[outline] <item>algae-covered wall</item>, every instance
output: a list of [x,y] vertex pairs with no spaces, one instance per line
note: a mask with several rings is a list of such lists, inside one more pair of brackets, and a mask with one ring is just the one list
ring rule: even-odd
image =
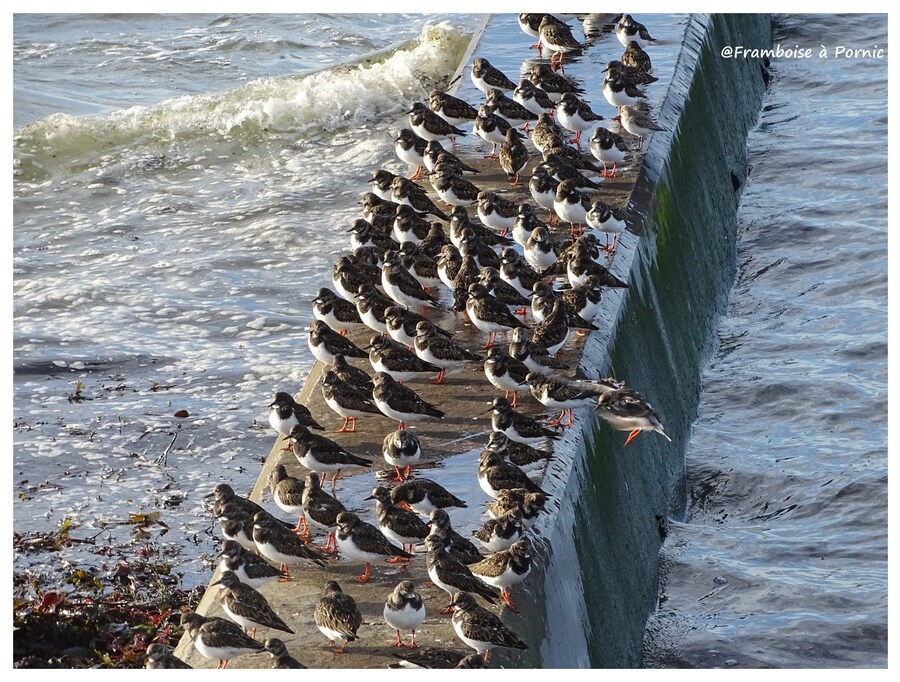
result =
[[566,437],[546,483],[559,507],[539,528],[548,558],[535,593],[536,609],[545,615],[529,619],[532,641],[543,642],[524,663],[544,667],[631,667],[640,665],[643,629],[649,614],[655,609],[658,591],[658,554],[668,517],[683,513],[684,450],[699,401],[701,368],[712,340],[717,317],[724,308],[735,272],[736,209],[747,172],[745,145],[747,134],[757,118],[765,85],[762,60],[721,57],[723,46],[768,47],[772,41],[769,15],[693,15],[687,30],[675,76],[657,120],[673,133],[653,137],[631,202],[638,236],[626,241],[625,263],[630,262],[630,290],[607,297],[600,318],[609,331],[589,338],[579,367],[587,378],[613,375],[642,392],[661,415],[672,443],[653,433],[643,434],[625,449],[623,433],[612,430],[587,412]]

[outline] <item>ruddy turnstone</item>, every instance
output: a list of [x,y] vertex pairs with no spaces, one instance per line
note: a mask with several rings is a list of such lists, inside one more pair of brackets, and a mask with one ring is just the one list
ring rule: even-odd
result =
[[428,233],[418,246],[420,252],[431,256],[436,259],[444,245],[450,243],[440,222],[432,222]]
[[417,245],[426,238],[431,228],[431,223],[427,220],[421,217],[411,206],[403,204],[398,206],[392,228],[392,233],[394,237],[401,245],[406,242],[411,242]]
[[447,243],[443,246],[437,260],[438,274],[443,284],[448,287],[451,291],[454,289],[454,281],[462,264],[462,259],[457,248],[452,244]]
[[[481,173],[478,169],[472,167],[464,162],[458,157],[448,150],[444,149],[440,142],[436,141],[430,141],[427,146],[424,160],[426,168],[429,172],[433,172],[441,157],[444,157],[443,161],[457,167],[464,172],[475,174]],[[477,117],[477,110],[475,114]]]
[[[537,121],[538,114],[531,111],[518,102],[511,98],[498,88],[492,88],[487,95],[486,103],[493,108],[494,113],[499,115],[505,119],[513,128],[530,127],[530,124]],[[520,137],[517,133],[515,138],[520,139]]]
[[559,248],[552,238],[549,231],[546,227],[537,227],[532,232],[524,247],[524,256],[526,260],[536,272],[541,273],[547,270],[556,262],[559,252]]
[[411,509],[424,516],[430,516],[435,509],[445,509],[453,507],[467,507],[466,503],[435,482],[429,479],[411,479],[396,486],[391,492],[391,499],[395,504],[406,503]]
[[630,14],[624,14],[616,26],[615,32],[617,37],[623,46],[628,46],[630,42],[634,41],[642,48],[648,44],[656,42],[656,39],[652,38],[644,25],[634,20]]
[[267,638],[264,644],[265,650],[272,658],[271,669],[306,669],[307,667],[301,663],[295,658],[289,654],[283,641],[277,638]]
[[596,275],[602,286],[613,288],[628,288],[629,284],[621,280],[610,272],[606,267],[601,265],[582,253],[576,253],[567,261],[567,276],[571,286],[576,287],[584,283],[589,275]]
[[274,501],[279,508],[288,513],[298,517],[298,521],[293,530],[298,533],[301,529],[301,525],[305,528],[305,516],[302,501],[304,489],[304,481],[293,477],[288,474],[285,465],[278,465],[269,473],[268,485],[272,493]]
[[[429,533],[429,527],[419,517],[416,513],[402,507],[395,505],[391,499],[391,491],[387,487],[377,486],[372,491],[372,495],[366,499],[376,499],[376,516],[378,527],[386,538],[412,554],[414,546],[422,543]],[[403,559],[397,558],[388,560],[389,563],[397,563]]]
[[[568,338],[570,329],[573,325],[568,308],[563,302],[558,300],[553,305],[550,312],[544,318],[534,329],[532,335],[532,342],[547,349],[550,354],[555,356]],[[585,327],[596,330],[595,326],[582,320],[578,325],[581,329]]]
[[338,530],[336,534],[338,550],[343,555],[352,561],[365,562],[365,570],[363,575],[357,577],[357,581],[363,583],[369,581],[371,564],[381,559],[396,557],[411,559],[412,555],[391,543],[377,527],[363,521],[355,514],[348,512],[343,512],[337,516]]
[[565,180],[558,186],[554,204],[554,210],[561,220],[569,223],[572,231],[573,240],[576,225],[583,226],[586,214],[590,207],[590,197],[582,194],[576,189],[575,184],[572,180]]
[[336,485],[336,479],[342,470],[354,467],[371,467],[372,461],[354,455],[335,442],[323,436],[312,434],[306,427],[296,426],[291,435],[293,452],[299,463],[311,471],[326,474],[332,471],[332,491]]
[[436,535],[429,535],[425,542],[427,549],[426,564],[429,577],[436,586],[448,593],[451,598],[450,604],[441,612],[447,614],[455,601],[470,593],[477,594],[493,605],[499,597],[499,590],[489,586],[474,576],[466,565],[453,557],[446,550],[443,540]]
[[549,149],[556,138],[562,139],[565,134],[565,130],[555,123],[549,114],[542,114],[538,117],[538,121],[531,133],[531,142],[542,155],[545,149]]
[[331,369],[337,376],[340,380],[355,386],[359,388],[369,395],[374,387],[372,379],[364,370],[350,365],[343,355],[338,354],[334,358]]
[[373,284],[364,284],[359,286],[355,299],[360,318],[366,326],[374,331],[384,334],[388,333],[384,311],[388,308],[394,306],[396,302],[382,293]]
[[192,669],[192,667],[174,655],[171,648],[159,642],[155,642],[147,645],[145,669]]
[[[593,156],[604,164],[603,177],[614,177],[619,164],[624,162],[631,152],[622,137],[599,125],[595,130],[590,140],[590,149]],[[608,171],[607,165],[612,164],[612,170]]]
[[398,176],[384,169],[376,170],[370,180],[372,187],[371,191],[385,201],[391,201],[392,191],[392,182],[394,178]]
[[[258,588],[267,583],[285,577],[282,571],[271,565],[257,554],[255,543],[253,543],[253,550],[249,551],[235,540],[225,540],[220,553],[218,566],[220,573],[231,571],[243,582],[251,587]],[[251,520],[251,538],[252,536],[252,518]]]
[[634,105],[646,99],[644,92],[635,84],[631,82],[613,77],[608,76],[604,81],[602,89],[604,96],[611,106],[618,108],[628,105]]
[[499,162],[502,169],[506,172],[508,180],[514,185],[519,185],[519,175],[523,168],[527,165],[529,158],[529,153],[517,132],[511,128],[507,131],[505,140],[501,145],[499,153]]
[[543,444],[548,439],[556,440],[560,437],[559,433],[547,428],[535,419],[514,410],[506,399],[497,397],[492,401],[492,429],[504,434],[511,440],[529,445],[536,446]]
[[387,668],[438,669],[450,669],[456,667],[465,657],[461,651],[449,649],[424,648],[414,652],[406,653],[394,652],[393,657],[400,659],[399,662],[390,664]]
[[496,154],[497,145],[505,141],[506,137],[507,131],[512,129],[518,136],[518,133],[505,118],[495,113],[493,107],[487,104],[482,104],[479,108],[478,116],[476,117],[473,129],[474,134],[486,141],[492,143],[492,150],[483,158],[499,158]]
[[555,109],[555,104],[548,94],[536,86],[532,81],[527,78],[522,78],[513,93],[513,100],[519,103],[529,111],[537,115],[545,114]]
[[557,135],[549,137],[542,154],[545,163],[554,164],[570,165],[581,171],[587,171],[599,174],[602,173],[602,168],[589,160],[577,149],[566,144],[561,136]]
[[463,260],[468,256],[475,258],[479,268],[490,267],[499,267],[500,263],[499,258],[494,250],[484,242],[480,238],[471,227],[465,227],[462,232],[459,239],[459,250]]
[[547,373],[556,370],[568,369],[568,365],[552,357],[546,348],[532,342],[528,336],[528,330],[520,329],[513,332],[509,352],[510,356],[522,362],[532,371]]
[[523,489],[510,489],[501,491],[495,499],[487,504],[487,512],[493,519],[499,519],[514,509],[519,510],[522,515],[522,523],[526,529],[532,527],[539,514],[545,511],[547,497],[539,493],[531,493]]
[[567,92],[571,92],[577,95],[581,94],[585,91],[573,81],[561,74],[557,74],[551,67],[545,63],[537,63],[532,65],[529,75],[532,82],[546,93],[553,101],[558,102],[563,94]]
[[[573,382],[552,378],[536,372],[530,372],[526,378],[531,390],[533,397],[547,407],[563,410],[556,420],[548,423],[567,427],[573,424],[573,410],[580,407],[584,407],[596,404],[598,396],[604,393],[593,384],[587,383]],[[568,418],[566,423],[562,423],[562,417],[567,414]]]
[[476,562],[483,558],[476,545],[466,538],[462,536],[453,529],[449,514],[443,509],[434,509],[430,515],[430,535],[435,535],[443,541],[445,548],[450,555],[462,563],[467,564]]
[[254,653],[264,649],[264,645],[244,633],[240,626],[230,621],[217,617],[207,618],[196,613],[183,613],[180,619],[180,625],[194,644],[198,652],[205,657],[218,661],[217,669],[224,669],[232,658],[248,653]]
[[383,227],[385,222],[389,222],[395,214],[397,205],[395,201],[383,199],[372,192],[365,192],[360,203],[363,205],[363,218],[375,226]]
[[[397,429],[385,436],[382,446],[382,454],[386,462],[396,470],[396,481],[402,481],[408,479],[412,469],[412,465],[418,462],[421,456],[421,449],[418,437],[410,431]],[[405,467],[405,472],[401,473],[401,467]]]
[[524,488],[530,492],[546,494],[520,468],[504,460],[503,456],[493,450],[486,449],[481,452],[479,460],[478,476],[479,485],[488,496],[495,498],[501,490],[520,488]]
[[[527,306],[529,303],[528,299],[520,294],[517,289],[500,277],[499,270],[492,267],[487,267],[482,269],[479,275],[478,280],[496,299],[505,305],[510,306]],[[514,312],[524,315],[525,312],[523,308]]]
[[[450,238],[452,243],[459,248],[463,232],[467,228],[473,230],[478,238],[485,244],[492,247],[512,244],[514,240],[498,234],[492,229],[503,229],[493,225],[499,224],[499,219],[506,216],[507,209],[511,203],[514,215],[516,208],[515,204],[499,197],[491,192],[484,191],[479,193],[478,197],[479,205],[475,208],[480,221],[489,218],[484,224],[470,219],[465,208],[457,207],[452,211],[450,223]],[[493,210],[478,210],[487,198],[491,198],[493,205]],[[499,216],[493,216],[493,212],[499,212]]]
[[221,575],[220,579],[210,585],[221,587],[221,597],[222,607],[226,615],[246,630],[251,630],[251,637],[255,639],[257,629],[261,627],[278,630],[294,634],[294,632],[274,610],[263,595],[256,589],[243,583],[234,573],[227,571]]
[[475,185],[450,169],[445,169],[441,172],[431,173],[430,180],[433,188],[442,201],[451,206],[470,206],[476,202],[480,189]]
[[[473,255],[461,256],[461,263],[453,283],[453,303],[449,310],[456,312],[461,312],[465,311],[468,298],[468,288],[473,283],[477,282],[481,269]],[[438,383],[441,378],[434,380]]]
[[589,275],[581,285],[567,290],[561,294],[561,298],[573,313],[582,319],[589,321],[593,320],[599,308],[602,297],[602,286],[599,278],[595,275]]
[[496,88],[507,91],[513,91],[517,85],[498,69],[492,66],[488,60],[483,58],[476,58],[473,62],[471,73],[471,80],[477,88],[487,95],[492,88]]
[[511,440],[505,434],[494,430],[489,436],[489,440],[486,447],[496,452],[527,473],[536,470],[554,457],[552,447],[535,448],[529,445]]
[[526,534],[522,519],[522,512],[518,509],[512,509],[499,519],[488,519],[480,528],[472,533],[488,551],[497,552],[507,549]]
[[475,282],[468,289],[469,296],[466,306],[467,313],[474,326],[489,335],[487,342],[482,348],[487,349],[492,347],[497,333],[524,326],[523,322],[510,312],[507,306],[493,297],[482,284]]
[[[432,214],[445,221],[449,219],[448,215],[438,208],[428,196],[425,191],[413,182],[403,177],[396,177],[392,184],[393,189],[392,194],[393,199],[396,204],[403,204],[411,206],[415,211],[425,214]],[[394,215],[396,215],[396,209],[394,209]]]
[[622,388],[617,390],[606,392],[599,397],[597,403],[597,411],[615,430],[630,431],[625,443],[626,446],[644,430],[655,431],[671,442],[671,438],[666,434],[658,415],[650,403],[639,393],[632,389]]
[[477,117],[477,110],[467,102],[461,99],[439,90],[432,90],[429,94],[429,104],[431,111],[437,114],[451,125],[455,126],[459,126],[472,121]]
[[[381,414],[371,399],[371,393],[365,389],[343,380],[334,372],[327,369],[323,376],[321,386],[322,395],[327,406],[338,415],[344,419],[343,426],[334,433],[355,432],[357,428],[357,419],[368,414]],[[318,471],[324,471],[305,464],[307,468]]]
[[337,260],[332,273],[332,281],[335,291],[342,297],[349,301],[353,302],[360,286],[372,285],[379,280],[381,273],[380,268],[366,264],[361,264],[354,258],[350,256],[341,256]]
[[[386,623],[397,632],[397,637],[392,645],[397,647],[406,646],[410,648],[416,647],[415,636],[415,631],[422,623],[427,615],[422,597],[415,590],[415,584],[409,580],[403,580],[395,587],[386,600],[383,612],[383,616]],[[401,630],[411,630],[412,638],[409,644],[404,644],[401,634]]]
[[519,390],[527,390],[528,388],[525,378],[529,371],[523,363],[511,357],[499,347],[495,346],[489,350],[484,363],[484,372],[490,383],[497,388],[505,391],[505,398],[509,398],[512,393],[512,401],[511,406],[515,407],[517,403],[517,394]]
[[318,602],[314,611],[314,621],[320,632],[328,638],[332,645],[341,643],[340,648],[333,651],[337,653],[342,653],[349,642],[354,641],[358,638],[357,632],[362,623],[362,616],[353,598],[343,592],[339,584],[335,581],[327,581],[324,590],[324,595]]
[[427,147],[428,141],[415,134],[412,130],[404,128],[400,131],[398,136],[394,141],[394,146],[395,152],[400,160],[405,162],[409,165],[416,168],[415,173],[409,179],[416,180],[420,178],[424,167],[424,155]]
[[[590,209],[586,215],[586,221],[592,228],[605,233],[606,237],[605,250],[612,252],[616,249],[618,237],[626,228],[625,220],[627,213],[625,208],[614,207],[601,200],[595,200],[592,204]],[[609,245],[609,234],[615,235],[612,246]]]
[[320,549],[336,552],[337,548],[335,533],[337,528],[337,516],[347,510],[334,496],[327,493],[322,489],[319,474],[312,472],[307,475],[304,484],[304,492],[302,502],[308,521],[308,525],[328,534],[326,544]]
[[505,232],[511,230],[518,212],[518,205],[513,201],[505,199],[490,191],[484,191],[479,194],[476,212],[480,221],[485,225],[495,230]]
[[638,136],[640,141],[638,149],[642,148],[644,138],[656,131],[663,131],[668,130],[654,122],[649,114],[637,107],[629,106],[623,106],[620,110],[619,120],[622,126],[629,134]]
[[559,295],[547,281],[540,280],[536,282],[533,287],[533,294],[531,300],[531,309],[534,320],[539,323],[544,320],[551,311],[555,302],[559,299]]
[[545,14],[541,13],[520,13],[518,16],[518,24],[520,28],[525,34],[538,39],[538,42],[530,47],[538,49],[539,57],[542,56],[542,48],[538,29]]
[[658,79],[640,68],[624,65],[620,60],[609,60],[603,72],[608,76],[612,76],[619,80],[623,80],[638,85],[647,85],[657,81]]
[[460,593],[454,603],[454,612],[452,618],[454,629],[461,641],[484,657],[486,663],[489,659],[490,651],[493,647],[500,646],[519,649],[528,649],[528,645],[514,632],[507,627],[497,616],[477,604],[472,596],[467,593]]
[[416,102],[408,112],[410,127],[420,137],[426,140],[442,140],[458,136],[465,136],[467,132],[449,123],[439,115],[433,112],[422,102]]
[[[549,173],[545,167],[538,165],[534,170],[529,181],[529,189],[532,197],[538,205],[548,211],[548,216],[547,221],[552,224],[554,216],[554,201],[559,181],[555,180]],[[524,242],[517,237],[515,230],[513,233],[515,240],[524,246],[524,243],[530,235],[532,227],[521,235],[525,237]]]
[[512,544],[508,549],[499,551],[469,566],[473,574],[484,582],[501,589],[501,597],[504,601],[515,613],[519,611],[509,596],[509,588],[525,579],[531,571],[532,565],[532,558],[530,544],[527,539],[521,539]]
[[219,483],[214,488],[212,494],[215,499],[213,506],[213,514],[218,515],[225,505],[231,504],[239,508],[246,513],[252,516],[259,511],[264,511],[263,507],[248,498],[237,495],[233,488],[229,485],[224,483]]
[[500,255],[501,265],[499,269],[500,277],[515,288],[519,293],[529,298],[532,294],[534,283],[540,278],[531,266],[522,259],[518,252],[511,248],[504,248]]
[[273,401],[268,407],[268,417],[270,425],[282,436],[288,436],[293,426],[300,424],[320,430],[325,430],[312,416],[309,410],[303,405],[295,401],[290,393],[279,391],[274,396]]
[[257,549],[252,537],[253,529],[253,517],[234,503],[227,503],[215,512],[217,521],[219,522],[222,535],[225,539],[236,542],[249,551],[256,553]]
[[273,517],[261,512],[255,515],[253,519],[253,539],[260,554],[267,559],[280,565],[285,574],[285,579],[278,582],[290,580],[290,567],[300,565],[304,563],[311,562],[321,566],[325,566],[325,557],[319,550],[309,547],[293,532],[274,522]]
[[576,51],[581,51],[586,46],[576,40],[572,34],[570,27],[566,24],[557,20],[553,17],[545,16],[539,26],[539,35],[541,43],[554,53],[551,59],[551,67],[554,71],[557,66],[564,74],[563,62],[565,54]]
[[433,307],[437,306],[437,299],[431,294],[426,292],[418,280],[405,269],[401,263],[398,252],[388,251],[385,256],[382,272],[381,282],[386,294],[397,303],[405,307],[414,307],[419,305]]
[[[398,306],[393,306],[385,311],[385,317],[388,327],[388,334],[393,340],[410,348],[414,347],[414,342],[418,323],[427,319],[418,313],[404,309]],[[451,337],[450,333],[438,327],[434,327],[436,331],[444,336]]]
[[427,402],[411,389],[397,382],[389,375],[383,372],[377,372],[375,379],[375,388],[372,395],[375,402],[381,412],[390,418],[396,420],[400,423],[399,428],[404,429],[407,422],[428,418],[443,419],[445,413],[433,405]]
[[341,354],[347,357],[363,358],[367,357],[367,353],[358,347],[346,337],[333,330],[320,320],[312,320],[309,325],[308,346],[315,357],[325,364],[331,366],[335,354]]
[[652,72],[652,64],[649,56],[636,41],[632,40],[626,46],[626,48],[621,57],[620,60],[624,66],[639,69],[646,73]]
[[467,362],[482,362],[481,357],[447,338],[438,334],[433,324],[426,321],[418,322],[416,329],[417,333],[414,346],[415,352],[418,357],[441,368],[440,372],[433,383],[442,383],[446,370],[459,366]]
[[399,248],[399,259],[401,264],[419,283],[424,289],[429,290],[439,285],[440,281],[437,271],[437,263],[433,257],[420,250],[414,242],[406,241]]
[[580,140],[582,133],[595,127],[604,118],[593,112],[589,105],[572,93],[564,93],[556,109],[557,114],[556,118],[560,125],[577,134],[572,141],[580,147]]
[[[553,155],[539,165],[546,169],[549,175],[560,182],[571,181],[576,189],[600,189],[601,185],[591,179],[575,166],[571,164],[568,160],[558,155]],[[598,173],[602,170],[598,168]]]
[[363,326],[355,305],[326,288],[320,288],[314,301],[313,313],[315,317],[326,324],[333,330],[344,336],[351,330]]

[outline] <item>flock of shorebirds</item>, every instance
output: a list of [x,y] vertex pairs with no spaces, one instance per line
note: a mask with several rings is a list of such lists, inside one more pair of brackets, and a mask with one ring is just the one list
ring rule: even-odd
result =
[[[589,48],[575,39],[567,22],[575,15],[520,14],[519,26],[553,54],[549,64],[540,60],[517,85],[483,58],[475,58],[470,77],[487,99],[478,109],[446,92],[431,91],[428,105],[419,101],[408,111],[410,126],[395,139],[396,155],[417,169],[410,179],[379,169],[363,199],[363,216],[350,228],[352,253],[339,258],[333,270],[333,289],[318,289],[308,339],[310,352],[328,367],[321,382],[322,401],[345,421],[337,433],[354,432],[357,419],[380,414],[399,423],[384,439],[382,451],[396,485],[374,487],[375,524],[347,510],[336,496],[337,480],[343,469],[371,467],[374,463],[315,431],[325,430],[308,409],[286,392],[277,392],[268,413],[270,423],[309,474],[299,480],[277,465],[268,482],[276,505],[299,519],[293,528],[223,484],[216,485],[214,511],[224,537],[216,586],[227,619],[184,613],[180,622],[199,653],[225,667],[230,659],[246,653],[269,652],[275,668],[303,668],[279,638],[255,639],[257,628],[294,633],[258,589],[269,582],[290,580],[290,568],[306,564],[325,566],[331,552],[366,566],[359,582],[367,582],[373,563],[410,563],[416,546],[425,545],[428,580],[449,595],[454,631],[474,655],[451,649],[424,649],[399,655],[400,665],[411,667],[484,667],[494,646],[528,649],[527,643],[475,597],[516,610],[508,589],[527,578],[533,566],[529,530],[549,497],[528,474],[553,456],[553,443],[572,422],[572,409],[591,406],[616,429],[630,431],[626,445],[644,429],[666,435],[654,409],[639,393],[613,378],[597,381],[563,379],[557,374],[568,367],[555,357],[573,330],[591,330],[605,287],[628,287],[598,261],[615,253],[617,235],[625,229],[624,211],[586,193],[601,186],[584,173],[609,177],[634,153],[622,137],[602,126],[575,81],[563,75],[564,61]],[[487,523],[473,533],[481,547],[454,531],[448,511],[467,504],[434,481],[411,475],[422,454],[418,435],[404,426],[413,421],[442,419],[445,413],[404,383],[435,374],[432,384],[442,384],[446,373],[469,363],[481,363],[488,382],[506,394],[492,401],[492,432],[479,459],[478,482],[490,498]],[[644,26],[623,14],[615,31],[626,50],[604,70],[603,95],[619,112],[622,129],[641,138],[659,129],[640,105],[644,86],[655,81],[644,45],[654,42]],[[541,222],[531,202],[514,203],[479,188],[463,176],[479,172],[441,145],[467,133],[457,126],[472,121],[474,133],[495,146],[491,153],[515,185],[533,153],[524,145],[522,129],[543,157],[527,184],[536,205],[548,210],[551,223],[568,223],[568,244],[559,242],[567,233]],[[351,595],[333,580],[327,582],[313,615],[318,629],[341,651],[357,637],[363,616]],[[412,580],[402,580],[387,596],[382,617],[396,633],[395,646],[416,647],[415,632],[425,619],[425,606]],[[438,308],[444,285],[452,296],[451,311],[465,313],[473,326],[488,337],[482,356],[419,312]],[[546,423],[516,410],[520,390],[529,392],[540,404],[561,414]],[[147,667],[189,667],[158,642],[148,649]],[[448,216],[415,181],[427,169],[435,195],[452,208]],[[368,344],[360,348],[347,334],[365,327],[373,332]],[[602,168],[580,153],[580,136],[591,129],[590,150]],[[512,334],[508,351],[493,342],[500,333]],[[322,547],[310,543],[313,531],[328,535]],[[375,377],[349,360],[369,361]],[[466,211],[476,206],[477,222]],[[526,325],[529,309],[536,326]],[[607,234],[602,246],[596,232]]]

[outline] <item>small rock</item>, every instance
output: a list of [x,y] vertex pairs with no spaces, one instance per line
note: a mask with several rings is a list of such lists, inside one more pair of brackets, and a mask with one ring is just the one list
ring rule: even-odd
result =
[[738,663],[736,659],[729,659],[727,660],[726,661],[726,665],[730,667],[734,667]]
[[189,417],[189,413],[188,411],[184,409],[180,409],[174,413],[174,417],[181,418],[185,418]]
[[718,576],[713,579],[714,584],[722,585],[728,583],[728,581],[725,577]]

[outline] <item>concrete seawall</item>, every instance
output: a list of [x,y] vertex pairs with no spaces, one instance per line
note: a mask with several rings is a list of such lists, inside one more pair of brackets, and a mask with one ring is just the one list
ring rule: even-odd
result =
[[657,601],[659,568],[658,555],[668,517],[682,514],[684,506],[684,451],[699,400],[701,367],[711,344],[717,316],[723,311],[734,276],[736,211],[747,170],[744,141],[757,118],[765,85],[760,60],[736,60],[719,57],[724,45],[769,46],[772,34],[768,15],[694,15],[689,24],[676,71],[658,120],[674,134],[653,137],[630,203],[637,222],[618,263],[630,263],[630,290],[618,300],[608,297],[598,318],[605,333],[592,334],[585,346],[579,369],[590,379],[612,374],[642,391],[662,417],[672,444],[653,433],[643,434],[624,450],[624,436],[585,413],[556,452],[567,453],[552,465],[545,487],[563,502],[553,517],[544,517],[538,530],[548,541],[541,587],[535,587],[536,617],[529,618],[531,641],[542,641],[541,651],[530,651],[523,664],[547,667],[639,667],[644,626]]
[[[695,15],[690,20],[673,80],[657,117],[672,132],[652,137],[640,169],[605,185],[623,201],[630,194],[629,232],[623,235],[613,271],[630,279],[631,289],[606,294],[596,323],[601,329],[564,355],[589,379],[612,374],[644,393],[661,415],[673,444],[654,434],[644,434],[623,450],[624,434],[607,428],[590,410],[582,410],[556,448],[556,458],[547,469],[542,485],[553,497],[551,514],[543,515],[535,528],[536,566],[527,582],[512,591],[521,613],[504,612],[504,619],[532,645],[526,653],[495,652],[501,665],[524,667],[631,667],[640,665],[643,630],[658,595],[658,554],[667,518],[683,512],[684,449],[698,404],[700,369],[710,345],[716,317],[723,309],[734,274],[735,212],[747,170],[744,150],[747,131],[756,119],[764,87],[760,61],[720,58],[722,45],[768,46],[771,38],[768,15]],[[380,620],[381,604],[393,585],[408,575],[391,567],[362,587],[351,581],[362,567],[340,564],[296,573],[298,580],[264,594],[298,634],[297,640],[285,637],[289,649],[309,667],[374,667],[390,661],[389,632]],[[465,468],[469,477],[490,425],[485,409],[495,393],[477,365],[451,376],[444,393],[418,382],[413,387],[426,399],[446,409],[452,400],[457,405],[440,425],[422,421],[423,444],[429,462],[443,471],[433,477],[453,491],[454,476]],[[327,579],[337,579],[355,597],[364,613],[363,640],[347,648],[354,653],[336,657],[318,644],[324,642],[312,622],[312,609]],[[446,617],[433,618],[446,599],[438,589],[423,590],[430,613],[419,638],[423,645],[461,648]],[[380,440],[393,426],[385,419],[361,420],[361,428],[376,427],[348,443],[354,451],[380,459]],[[278,441],[251,496],[263,500],[269,471],[281,462],[297,477],[303,472]],[[317,414],[330,414],[318,398],[322,364],[317,362],[298,398]],[[338,486],[354,499],[367,496],[373,477],[352,476]],[[473,348],[482,341],[447,313],[437,323],[460,332],[463,344]],[[486,189],[508,188],[493,162],[475,183]],[[196,667],[214,667],[184,639],[176,652]],[[222,615],[211,589],[197,610],[208,615]],[[244,656],[234,667],[269,667],[268,656]],[[476,522],[482,510],[472,505],[454,525]],[[414,580],[424,580],[424,557],[417,557]],[[368,333],[354,341],[365,346]],[[468,53],[460,69],[472,63]]]

